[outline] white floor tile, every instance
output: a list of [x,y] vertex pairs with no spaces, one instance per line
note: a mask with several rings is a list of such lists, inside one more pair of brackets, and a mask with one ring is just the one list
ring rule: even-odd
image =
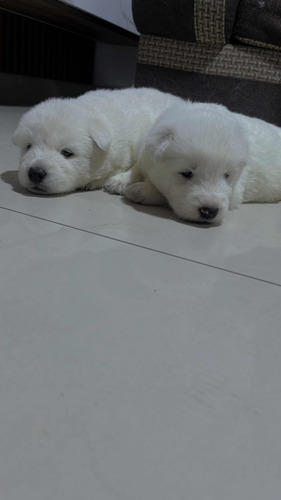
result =
[[0,484],[4,500],[144,500],[190,499],[195,500],[276,500],[280,498],[281,424],[280,352],[281,346],[280,205],[246,205],[231,213],[221,228],[200,228],[179,222],[165,209],[139,209],[103,192],[75,194],[57,197],[37,197],[12,187],[17,155],[9,139],[21,110],[7,107],[0,115],[0,141],[3,151],[0,186],[1,318],[0,349]]

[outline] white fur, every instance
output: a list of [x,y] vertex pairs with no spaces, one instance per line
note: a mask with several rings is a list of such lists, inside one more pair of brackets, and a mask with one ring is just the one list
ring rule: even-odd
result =
[[[181,218],[197,222],[221,223],[228,210],[238,206],[241,202],[276,202],[281,200],[281,129],[262,120],[231,112],[222,105],[185,102],[184,104],[173,106],[162,114],[147,134],[141,147],[138,164],[131,170],[125,193],[130,200],[144,204],[159,204],[168,203],[177,215]],[[186,178],[181,174],[191,172],[192,178]],[[214,218],[204,218],[211,214]]]
[[[37,105],[23,115],[13,136],[13,142],[21,148],[19,171],[19,180],[22,186],[37,193],[50,194],[69,192],[79,189],[94,189],[102,187],[111,192],[122,192],[122,174],[132,167],[136,161],[140,139],[164,110],[182,99],[153,89],[146,88],[121,90],[105,90],[91,91],[76,99],[50,99]],[[30,177],[30,168],[41,169],[47,174],[40,182],[34,182]],[[74,154],[66,159],[62,153],[66,150]]]

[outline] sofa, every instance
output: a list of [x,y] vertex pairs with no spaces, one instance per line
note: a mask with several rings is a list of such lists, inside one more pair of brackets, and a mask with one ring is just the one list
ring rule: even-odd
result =
[[222,103],[233,111],[239,112],[258,117],[281,126],[281,0],[132,0],[134,21],[140,33],[137,68],[135,86],[150,86],[198,101]]

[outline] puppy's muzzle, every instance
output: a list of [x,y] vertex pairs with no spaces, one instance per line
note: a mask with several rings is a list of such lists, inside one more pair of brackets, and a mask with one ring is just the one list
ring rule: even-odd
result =
[[40,184],[45,177],[46,177],[47,173],[42,167],[38,166],[33,166],[35,167],[30,167],[28,171],[28,176],[30,180],[30,181],[37,185],[38,184]]
[[200,217],[205,220],[209,220],[214,219],[217,215],[219,211],[219,209],[217,208],[213,208],[204,206],[198,209],[199,211]]

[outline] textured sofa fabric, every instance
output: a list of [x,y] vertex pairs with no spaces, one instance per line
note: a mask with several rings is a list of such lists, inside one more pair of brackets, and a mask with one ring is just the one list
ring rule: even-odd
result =
[[133,0],[133,10],[135,23],[141,34],[140,39],[136,86],[153,86],[195,100],[223,103],[233,110],[262,118],[277,124],[281,125],[281,2],[276,0]]
[[232,35],[234,23],[239,3],[239,0],[212,1],[176,0],[133,0],[133,8],[134,20],[140,32],[144,34],[152,34],[185,41],[196,42],[198,38],[198,33],[196,33],[198,23],[197,21],[201,20],[201,26],[204,18],[209,27],[205,35],[209,40],[216,29],[216,36],[223,37],[228,43]]
[[280,0],[240,0],[238,9],[234,35],[236,39],[244,43],[260,47],[281,50],[281,4]]

